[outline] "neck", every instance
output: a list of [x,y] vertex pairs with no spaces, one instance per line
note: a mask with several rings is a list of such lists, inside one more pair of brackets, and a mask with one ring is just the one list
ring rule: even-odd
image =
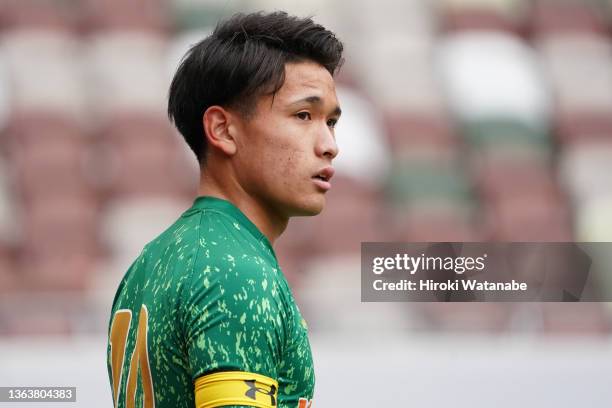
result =
[[288,218],[280,215],[247,193],[236,180],[232,179],[224,180],[220,180],[208,171],[201,171],[198,192],[198,196],[210,196],[223,199],[230,202],[243,212],[246,216],[266,237],[272,245],[276,240],[286,229],[288,222]]

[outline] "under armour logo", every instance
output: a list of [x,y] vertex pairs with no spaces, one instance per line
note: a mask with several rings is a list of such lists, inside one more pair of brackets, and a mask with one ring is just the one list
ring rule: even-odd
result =
[[256,387],[256,380],[245,380],[245,382],[250,389],[246,391],[245,396],[254,400],[256,400],[256,395],[258,392],[269,396],[271,400],[271,406],[276,406],[276,401],[275,397],[276,391],[276,387],[273,385],[270,386],[270,390],[266,391],[265,389]]

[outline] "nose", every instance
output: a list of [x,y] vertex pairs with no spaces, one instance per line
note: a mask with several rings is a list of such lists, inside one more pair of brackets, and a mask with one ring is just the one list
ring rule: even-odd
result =
[[331,129],[325,125],[325,129],[321,131],[315,147],[315,152],[317,156],[328,158],[331,160],[335,158],[338,155],[339,149],[337,145],[333,129]]

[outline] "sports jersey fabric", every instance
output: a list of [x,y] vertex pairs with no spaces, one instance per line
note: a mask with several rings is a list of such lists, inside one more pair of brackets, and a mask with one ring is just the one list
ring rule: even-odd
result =
[[115,295],[109,327],[108,370],[115,406],[119,408],[137,406],[164,408],[190,407],[261,407],[304,408],[311,407],[315,380],[307,327],[268,240],[238,208],[228,201],[202,195],[174,224],[146,246],[125,274]]

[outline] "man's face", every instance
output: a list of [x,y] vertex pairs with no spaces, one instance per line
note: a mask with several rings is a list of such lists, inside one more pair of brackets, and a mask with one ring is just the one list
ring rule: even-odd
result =
[[239,121],[237,125],[237,150],[234,162],[235,170],[241,184],[246,191],[268,210],[285,217],[317,214],[324,208],[326,192],[330,187],[329,179],[333,173],[332,160],[338,153],[334,132],[334,126],[340,114],[333,78],[325,68],[313,62],[286,63],[284,84],[274,96],[266,95],[259,98],[255,111],[249,119]]

